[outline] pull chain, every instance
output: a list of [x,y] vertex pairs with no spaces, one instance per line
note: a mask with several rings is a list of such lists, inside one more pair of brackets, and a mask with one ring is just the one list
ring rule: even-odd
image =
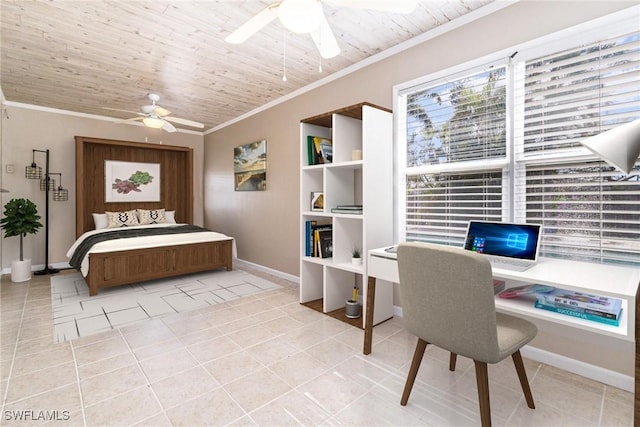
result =
[[283,82],[287,82],[286,69],[286,29],[284,29],[283,32],[283,76],[282,78]]

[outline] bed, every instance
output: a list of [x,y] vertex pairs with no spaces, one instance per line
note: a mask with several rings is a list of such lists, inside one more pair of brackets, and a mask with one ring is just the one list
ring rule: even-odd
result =
[[[102,215],[109,212],[158,211],[172,212],[171,219],[168,223],[132,225],[126,227],[131,230],[170,227],[193,224],[193,150],[188,147],[151,144],[76,136],[76,241],[67,255],[71,257],[76,246],[90,235],[117,231],[124,227],[96,228],[94,214]],[[116,286],[222,268],[232,270],[232,260],[236,255],[234,238],[207,229],[191,233],[128,237],[99,242],[93,246],[78,267],[88,285],[90,295],[96,295],[99,288]],[[158,201],[107,201],[106,165],[110,161],[136,162],[159,165],[160,185]]]

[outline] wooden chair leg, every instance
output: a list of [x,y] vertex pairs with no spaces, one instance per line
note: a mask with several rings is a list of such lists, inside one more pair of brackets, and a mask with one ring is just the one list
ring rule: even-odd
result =
[[456,364],[457,358],[457,354],[452,352],[450,353],[450,357],[449,370],[451,371],[455,371]]
[[419,338],[417,343],[412,362],[407,378],[401,400],[401,405],[406,406],[410,394],[420,365],[425,351],[428,343],[426,341]]
[[521,385],[528,407],[535,410],[535,406],[530,388],[525,369],[520,351],[519,350],[512,354],[512,358],[520,381]]
[[489,393],[488,374],[487,363],[474,360],[475,366],[479,405],[480,409],[481,423],[482,427],[491,427],[491,417]]

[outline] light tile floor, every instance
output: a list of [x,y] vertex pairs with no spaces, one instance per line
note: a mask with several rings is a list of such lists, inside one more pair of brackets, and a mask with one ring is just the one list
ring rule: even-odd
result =
[[[407,407],[398,404],[416,340],[403,330],[401,319],[393,319],[375,327],[373,353],[367,357],[362,354],[363,331],[299,305],[297,284],[257,271],[250,272],[282,285],[279,289],[201,309],[149,321],[54,345],[50,285],[47,277],[38,277],[27,283],[15,284],[3,276],[0,295],[2,411],[0,425],[47,425],[83,426],[199,426],[210,425],[261,426],[476,426],[479,422],[473,363],[460,357],[456,373],[448,371],[448,353],[429,346]],[[632,426],[634,395],[530,360],[524,360],[537,409],[527,409],[510,358],[489,368],[492,417],[494,426]]]
[[60,342],[131,325],[140,321],[161,318],[171,314],[180,313],[234,300],[245,296],[279,288],[279,285],[244,271],[236,269],[231,271],[218,270],[156,280],[129,285],[100,289],[97,295],[89,297],[89,290],[80,272],[51,276],[51,294],[54,328],[54,342]]

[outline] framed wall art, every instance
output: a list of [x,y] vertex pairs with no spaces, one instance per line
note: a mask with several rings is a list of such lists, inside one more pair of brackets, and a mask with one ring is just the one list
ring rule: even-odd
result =
[[238,146],[234,148],[234,182],[236,191],[266,191],[266,180],[267,142],[264,138],[263,140]]
[[156,163],[144,163],[105,160],[105,202],[160,202],[160,164]]

